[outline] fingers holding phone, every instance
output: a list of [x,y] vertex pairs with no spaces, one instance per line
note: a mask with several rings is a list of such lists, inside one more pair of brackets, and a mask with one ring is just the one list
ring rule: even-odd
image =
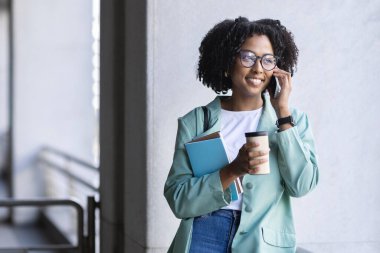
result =
[[273,77],[278,81],[277,83],[280,87],[283,90],[287,93],[290,93],[292,86],[292,80],[291,75],[290,73],[276,67],[273,71]]
[[276,111],[277,115],[289,114],[288,103],[289,98],[292,87],[292,81],[290,73],[276,67],[273,71],[273,75],[269,85],[268,89],[270,93],[271,99],[272,104]]

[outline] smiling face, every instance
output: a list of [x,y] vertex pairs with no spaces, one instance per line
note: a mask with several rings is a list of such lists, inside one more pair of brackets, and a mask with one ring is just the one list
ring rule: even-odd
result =
[[[244,98],[257,98],[261,99],[261,94],[266,88],[273,74],[273,70],[268,71],[264,69],[261,64],[259,59],[257,59],[254,65],[250,68],[248,68],[242,65],[239,54],[237,55],[235,61],[231,74],[233,96]],[[261,57],[267,54],[273,55],[273,49],[271,43],[269,39],[266,35],[254,35],[254,36],[247,38],[241,47],[241,50],[253,52],[256,56]]]

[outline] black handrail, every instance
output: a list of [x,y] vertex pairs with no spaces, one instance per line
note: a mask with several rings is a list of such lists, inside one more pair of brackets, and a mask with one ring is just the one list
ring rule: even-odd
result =
[[75,208],[77,212],[78,221],[77,226],[77,245],[63,244],[57,244],[53,245],[49,244],[38,246],[30,245],[32,246],[23,246],[20,248],[1,248],[1,250],[20,250],[20,249],[32,251],[39,250],[78,250],[78,252],[84,252],[84,239],[83,234],[84,220],[83,216],[84,212],[82,206],[76,201],[72,199],[49,199],[37,198],[35,199],[4,199],[0,200],[0,206],[5,207],[33,206],[34,207],[57,206],[71,206]]
[[93,196],[88,196],[87,199],[87,247],[87,252],[90,253],[95,253],[95,236],[96,232],[95,217],[95,211],[99,206],[99,202],[97,202]]

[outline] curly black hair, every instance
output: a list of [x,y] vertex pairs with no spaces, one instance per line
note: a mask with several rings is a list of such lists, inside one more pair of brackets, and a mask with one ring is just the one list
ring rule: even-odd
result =
[[296,69],[298,54],[298,49],[294,41],[293,34],[284,27],[279,20],[267,19],[263,19],[255,21],[250,21],[244,17],[240,17],[234,20],[227,19],[215,25],[206,35],[203,39],[199,48],[200,55],[198,65],[197,77],[205,86],[210,87],[217,93],[227,93],[232,86],[231,76],[227,75],[233,67],[236,55],[247,38],[255,35],[266,35],[269,39],[272,45],[275,55],[279,57],[277,65],[279,68],[291,73],[292,76]]

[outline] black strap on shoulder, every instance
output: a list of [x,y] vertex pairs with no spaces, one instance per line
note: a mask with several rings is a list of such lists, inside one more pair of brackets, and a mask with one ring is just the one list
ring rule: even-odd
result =
[[208,130],[209,128],[209,121],[208,108],[206,106],[202,106],[203,111],[204,115],[204,132]]

